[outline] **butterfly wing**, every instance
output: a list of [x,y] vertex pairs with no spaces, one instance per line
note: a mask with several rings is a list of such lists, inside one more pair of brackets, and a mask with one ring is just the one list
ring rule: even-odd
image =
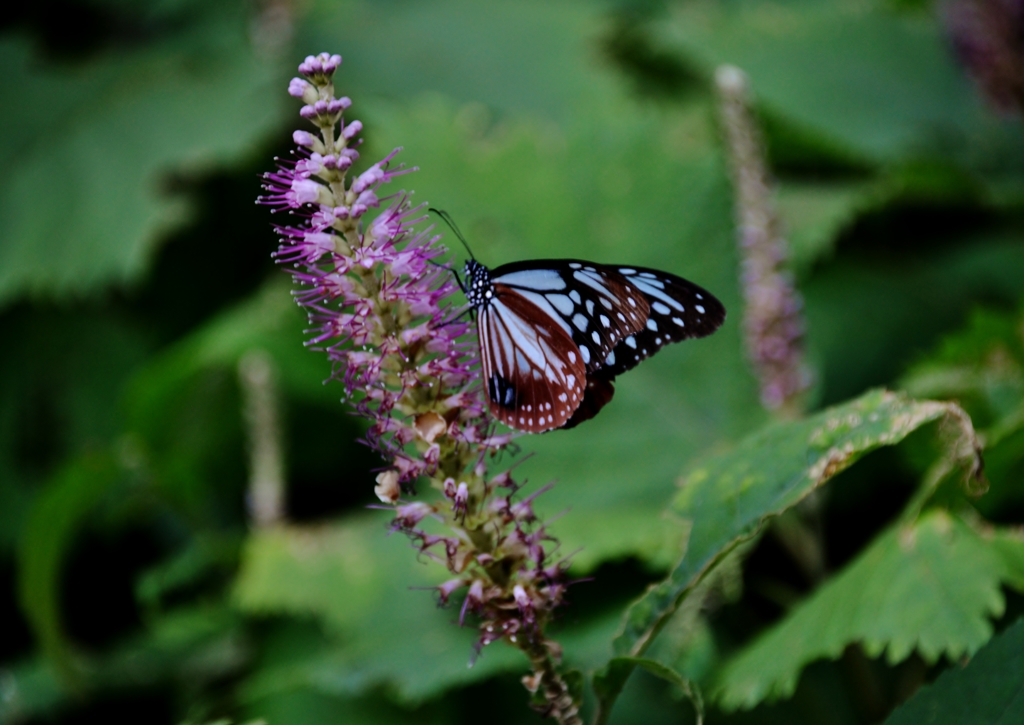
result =
[[710,293],[685,279],[662,271],[637,267],[614,267],[631,288],[643,296],[649,310],[643,328],[621,339],[604,361],[600,368],[589,373],[583,401],[563,427],[568,430],[593,417],[612,399],[614,392],[613,380],[618,375],[634,367],[667,344],[711,334],[724,322],[726,312],[723,305]]
[[724,306],[711,293],[681,277],[657,270],[639,267],[615,267],[629,285],[643,296],[649,311],[642,329],[621,339],[596,375],[608,381],[634,367],[669,343],[706,336],[718,329],[724,321],[726,314]]
[[548,317],[571,338],[584,362],[588,373],[603,367],[606,358],[625,337],[643,330],[649,312],[649,306],[644,296],[621,275],[616,267],[595,264],[579,260],[540,260],[505,265],[494,270],[492,280],[496,293],[501,297],[517,295],[533,304],[537,308],[533,318]]
[[479,310],[477,321],[483,367],[491,413],[511,427],[534,434],[561,427],[568,421],[584,397],[587,371],[576,344],[559,322],[522,295],[501,290],[496,284],[493,297],[489,304]]
[[613,380],[667,344],[712,333],[724,322],[725,310],[719,301],[704,289],[675,275],[647,268],[597,264],[578,260],[533,260],[504,265],[493,271],[485,286],[492,301],[479,307],[478,326],[491,411],[509,426],[532,433],[563,427],[570,428],[596,415],[614,394]]

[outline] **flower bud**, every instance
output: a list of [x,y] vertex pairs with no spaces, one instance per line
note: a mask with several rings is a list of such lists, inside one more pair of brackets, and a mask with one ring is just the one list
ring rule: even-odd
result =
[[319,141],[316,136],[306,131],[300,130],[296,130],[293,134],[293,140],[295,144],[312,150],[318,150],[315,148]]
[[342,61],[341,56],[336,54],[332,55],[325,53],[321,53],[316,56],[307,56],[305,60],[298,67],[299,72],[309,78],[311,82],[317,85],[324,85],[330,82],[331,77],[340,65]]
[[363,126],[361,121],[356,120],[346,125],[342,133],[343,138],[350,140],[362,130]]
[[293,78],[289,84],[288,93],[294,97],[302,99],[307,104],[313,104],[318,98],[318,94],[316,88],[302,78]]

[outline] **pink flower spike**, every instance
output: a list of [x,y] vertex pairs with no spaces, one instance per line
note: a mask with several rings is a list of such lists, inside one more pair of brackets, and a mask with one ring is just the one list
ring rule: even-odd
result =
[[[400,147],[356,175],[349,176],[364,125],[360,121],[342,122],[352,100],[334,95],[333,77],[342,57],[324,53],[304,59],[287,90],[304,104],[298,114],[318,127],[319,133],[299,129],[292,134],[297,150],[263,178],[265,192],[258,202],[291,215],[291,222],[274,226],[280,244],[273,258],[286,267],[296,286],[292,297],[308,316],[306,345],[328,356],[332,383],[340,382],[349,405],[367,421],[363,443],[375,449],[387,462],[376,478],[375,492],[385,508],[394,509],[390,530],[405,533],[418,553],[448,567],[449,579],[433,588],[443,605],[461,588],[468,587],[459,616],[460,625],[470,611],[480,618],[478,649],[501,638],[523,649],[536,667],[537,692],[564,692],[550,654],[559,650],[542,632],[563,598],[566,585],[564,567],[546,564],[557,547],[535,515],[533,495],[515,503],[510,500],[520,487],[509,472],[488,473],[488,465],[500,459],[494,455],[513,442],[516,433],[496,432],[488,409],[473,321],[458,318],[466,305],[448,265],[449,255],[428,219],[425,205],[412,206],[408,192],[384,196],[380,186],[417,169],[392,164]],[[425,480],[435,492],[433,499],[408,501]],[[571,698],[550,699],[549,707],[572,710]]]

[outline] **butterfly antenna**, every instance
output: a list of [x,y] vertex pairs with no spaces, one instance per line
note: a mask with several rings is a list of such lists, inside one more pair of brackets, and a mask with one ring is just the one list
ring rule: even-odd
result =
[[467,293],[466,287],[457,270],[445,264],[438,263],[431,260],[426,260],[428,264],[445,270],[453,275],[461,291],[465,294]]
[[465,238],[451,217],[446,211],[433,208],[428,208],[428,211],[437,214],[449,227],[466,249],[472,259],[475,261],[475,256],[469,246]]

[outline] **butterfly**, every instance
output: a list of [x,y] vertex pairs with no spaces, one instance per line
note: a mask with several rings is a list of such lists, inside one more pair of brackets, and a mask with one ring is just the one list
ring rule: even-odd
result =
[[471,309],[475,312],[486,389],[491,413],[511,428],[533,433],[572,427],[594,416],[614,395],[613,379],[670,343],[711,334],[721,326],[726,314],[724,306],[706,290],[676,275],[653,269],[622,265],[606,265],[571,259],[520,261],[490,269],[473,259],[466,262],[464,290]]

